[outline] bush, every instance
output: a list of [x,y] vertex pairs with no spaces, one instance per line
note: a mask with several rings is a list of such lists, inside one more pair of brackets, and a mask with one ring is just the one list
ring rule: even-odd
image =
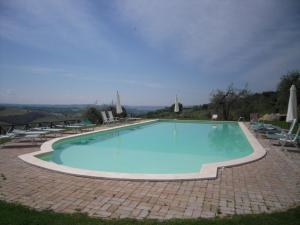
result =
[[95,107],[92,107],[88,108],[86,112],[85,112],[83,116],[85,120],[86,119],[87,119],[94,123],[101,123],[99,124],[103,123],[102,116],[101,118],[101,114]]

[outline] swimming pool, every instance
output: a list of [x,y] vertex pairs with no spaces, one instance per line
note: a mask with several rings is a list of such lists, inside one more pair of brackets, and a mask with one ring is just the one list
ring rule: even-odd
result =
[[77,135],[72,137],[60,139],[51,143],[52,150],[45,153],[36,155],[38,160],[75,170],[84,171],[85,175],[89,170],[91,174],[100,173],[104,174],[119,175],[131,178],[132,176],[141,177],[171,177],[175,178],[199,174],[205,166],[222,163],[231,162],[251,156],[254,152],[254,148],[249,142],[239,123],[235,122],[224,122],[164,120],[155,121],[111,129],[100,132],[94,132],[84,135]]

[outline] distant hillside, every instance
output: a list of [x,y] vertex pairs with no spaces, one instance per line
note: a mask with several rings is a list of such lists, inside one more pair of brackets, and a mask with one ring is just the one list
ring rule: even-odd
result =
[[[32,105],[10,104],[2,104],[0,107],[0,124],[25,124],[35,122],[47,122],[67,120],[74,119],[80,119],[88,108],[92,106],[100,110],[106,110],[109,105],[47,105]],[[161,106],[125,106],[127,112],[133,116],[138,116],[143,115],[149,112],[162,108]]]
[[164,106],[125,106],[127,113],[137,116],[140,116],[146,114],[146,113],[158,110],[164,108]]
[[142,116],[143,117],[148,118],[152,118],[171,119],[190,119],[201,120],[205,120],[210,118],[210,113],[208,110],[206,104],[202,106],[201,106],[184,107],[180,113],[176,113],[173,111],[175,107],[165,107],[161,109],[155,111],[149,112]]
[[35,122],[47,122],[51,121],[64,120],[76,118],[80,118],[85,108],[76,108],[73,106],[68,108],[64,107],[58,108],[60,107],[42,106],[18,105],[19,106],[11,105],[0,105],[0,124],[23,124]]

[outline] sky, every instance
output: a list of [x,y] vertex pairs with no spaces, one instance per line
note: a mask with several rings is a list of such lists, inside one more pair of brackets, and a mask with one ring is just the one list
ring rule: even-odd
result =
[[154,0],[43,0],[0,0],[0,103],[41,104],[76,104],[109,103],[115,99],[116,90],[120,93],[122,103],[126,105],[171,105],[174,101],[176,93],[183,105],[195,105],[209,102],[212,92],[217,89],[224,89],[232,83],[240,89],[246,85],[254,92],[275,90],[281,76],[290,71],[300,69],[300,0],[249,0],[245,1],[235,0],[174,0],[170,1]]

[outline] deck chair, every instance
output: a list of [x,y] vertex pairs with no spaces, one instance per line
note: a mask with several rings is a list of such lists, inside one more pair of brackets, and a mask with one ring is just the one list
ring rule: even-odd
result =
[[8,134],[0,135],[0,140],[3,139],[10,139],[16,136],[14,135],[16,134],[10,133],[6,133]]
[[101,111],[101,115],[103,120],[103,124],[110,124],[111,122],[107,117],[106,112],[105,111]]
[[290,145],[295,145],[293,146],[298,147],[299,140],[300,126],[299,124],[297,131],[295,135],[291,135],[293,134],[287,136],[283,138],[280,138],[279,141],[282,147],[283,149],[284,147],[285,146],[289,144]]
[[113,123],[113,122],[117,122],[120,120],[116,117],[114,117],[112,111],[108,111],[109,121]]
[[19,129],[15,129],[10,132],[17,136],[33,135],[44,135],[49,133],[49,131],[28,131]]
[[282,129],[280,127],[272,125],[272,124],[257,123],[253,125],[250,125],[250,130],[251,128],[254,132],[266,134],[269,133],[267,134],[281,133]]
[[62,134],[66,129],[64,128],[59,128],[43,127],[35,127],[37,128],[33,128],[32,131],[44,131],[48,132],[52,134],[56,137],[57,136],[61,136]]
[[295,127],[297,121],[298,120],[294,119],[291,124],[290,129],[289,127],[288,133],[286,130],[282,129],[280,133],[266,133],[266,138],[271,139],[279,140],[280,138],[284,138],[288,136],[292,135],[292,133]]

